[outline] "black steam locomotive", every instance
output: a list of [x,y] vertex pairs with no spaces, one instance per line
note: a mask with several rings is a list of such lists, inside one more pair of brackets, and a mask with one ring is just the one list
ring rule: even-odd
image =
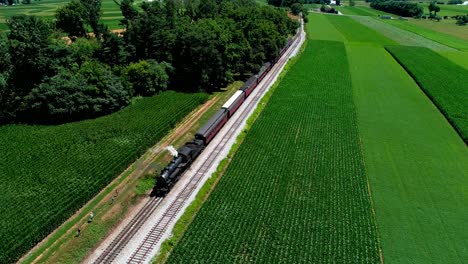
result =
[[263,79],[273,66],[299,36],[300,32],[299,29],[297,33],[292,39],[289,39],[285,46],[273,61],[265,63],[261,68],[258,73],[249,78],[245,83],[209,120],[203,127],[199,129],[195,135],[195,139],[187,143],[176,151],[179,153],[173,159],[168,166],[164,168],[156,179],[155,185],[152,192],[157,195],[165,195],[177,181],[182,173],[186,170],[212,140],[217,134],[228,120],[233,115],[246,99]]

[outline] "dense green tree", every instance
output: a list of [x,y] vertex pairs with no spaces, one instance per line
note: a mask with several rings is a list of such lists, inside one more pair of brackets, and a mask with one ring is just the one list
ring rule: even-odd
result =
[[161,3],[157,1],[151,2],[144,2],[141,7],[143,12],[139,13],[138,15],[125,33],[125,38],[129,47],[129,51],[134,61],[145,59],[155,59],[158,61],[172,61],[172,57],[173,47],[176,40],[176,35],[173,26],[174,26],[180,23],[172,23],[166,19],[166,11]]
[[169,74],[173,69],[171,65],[167,63],[158,63],[153,60],[144,60],[136,63],[130,64],[125,71],[124,76],[131,86],[134,95],[150,96],[167,89],[169,82]]
[[96,39],[92,38],[91,39],[83,38],[78,38],[72,43],[68,46],[69,52],[70,50],[70,59],[72,63],[76,64],[76,67],[79,68],[84,62],[89,60],[93,58],[100,48],[101,47],[99,43]]
[[126,64],[129,56],[128,50],[125,47],[125,43],[123,38],[114,33],[107,31],[103,35],[100,49],[98,52],[98,58],[103,62],[112,66],[121,65]]
[[85,20],[86,16],[86,11],[82,3],[78,0],[73,0],[64,6],[59,8],[56,12],[56,27],[61,30],[67,33],[69,37],[73,40],[77,37],[82,37],[86,36]]
[[184,34],[178,42],[181,46],[178,54],[175,54],[174,66],[176,70],[176,78],[175,82],[182,87],[186,87],[192,90],[201,89],[211,92],[225,84],[229,79],[228,69],[229,70],[226,48],[232,40],[231,32],[224,29],[225,21],[218,19],[201,19],[192,25],[189,31]]
[[57,75],[47,79],[33,90],[27,98],[28,104],[30,105],[29,116],[34,118],[38,118],[42,121],[53,122],[61,122],[94,117],[116,111],[127,105],[130,99],[130,95],[121,83],[120,79],[111,73],[111,71],[101,64],[93,61],[89,61],[84,64],[78,73],[73,73],[63,68]]
[[434,16],[437,16],[437,12],[441,11],[440,10],[440,7],[436,5],[436,2],[431,2],[428,7],[430,13],[434,12]]
[[299,15],[302,12],[303,8],[302,4],[298,3],[293,3],[295,4],[292,4],[290,8],[291,8],[291,12],[295,15]]
[[9,47],[9,52],[11,59],[12,72],[10,78],[10,84],[15,87],[14,92],[14,97],[21,97],[27,94],[36,84],[40,83],[41,79],[47,75],[53,74],[53,59],[49,51],[49,46],[51,43],[49,38],[52,32],[52,28],[50,23],[38,17],[19,15],[11,18],[7,22],[10,29],[8,33]]
[[100,39],[102,28],[101,23],[100,25],[101,13],[102,15],[101,8],[102,0],[79,0],[83,6],[85,10],[85,16],[87,24],[91,27],[96,38]]
[[123,0],[119,2],[115,0],[114,1],[120,8],[123,17],[124,17],[121,21],[120,19],[120,24],[125,25],[123,26],[128,27],[128,24],[137,17],[138,13],[138,12],[134,6],[134,0]]

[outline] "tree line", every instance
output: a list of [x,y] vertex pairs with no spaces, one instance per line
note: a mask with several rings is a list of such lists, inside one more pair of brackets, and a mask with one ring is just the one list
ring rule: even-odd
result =
[[144,2],[138,7],[130,0],[117,2],[124,18],[120,21],[124,32],[112,33],[101,21],[101,0],[73,0],[66,5],[58,9],[52,22],[36,16],[17,15],[6,20],[11,31],[0,36],[0,123],[15,122],[33,122],[50,123],[65,122],[104,115],[118,110],[129,104],[134,96],[151,96],[167,89],[188,92],[201,91],[212,92],[259,69],[263,63],[276,57],[290,35],[294,33],[299,23],[288,18],[285,11],[267,6],[259,6],[252,0],[171,0]]
[[423,8],[418,5],[417,3],[401,1],[395,1],[379,0],[369,1],[367,2],[371,2],[370,7],[379,10],[397,15],[405,17],[420,17],[423,13]]

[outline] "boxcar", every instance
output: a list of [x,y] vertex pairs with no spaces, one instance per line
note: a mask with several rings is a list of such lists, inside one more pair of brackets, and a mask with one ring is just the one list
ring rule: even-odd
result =
[[239,90],[234,93],[234,95],[221,107],[228,111],[228,117],[230,118],[237,110],[244,101],[245,99],[245,92],[241,90]]

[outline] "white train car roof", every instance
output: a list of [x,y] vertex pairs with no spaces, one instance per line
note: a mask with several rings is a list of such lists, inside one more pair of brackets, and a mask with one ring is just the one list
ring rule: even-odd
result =
[[244,96],[244,91],[240,90],[239,90],[234,93],[234,94],[222,107],[222,108],[229,109],[238,101],[239,98]]

